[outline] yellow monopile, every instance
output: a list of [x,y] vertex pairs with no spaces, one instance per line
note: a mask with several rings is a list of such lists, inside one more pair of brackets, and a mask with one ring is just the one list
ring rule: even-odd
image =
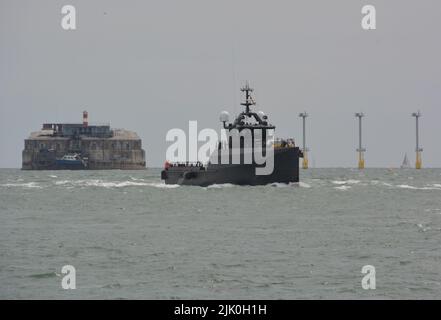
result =
[[308,152],[304,151],[303,156],[302,168],[304,169],[308,169],[308,162],[307,153]]
[[416,155],[416,169],[421,169],[422,165],[421,153],[419,152],[417,152]]
[[364,159],[363,154],[362,152],[359,152],[359,157],[358,168],[360,169],[364,169],[365,167],[365,163]]

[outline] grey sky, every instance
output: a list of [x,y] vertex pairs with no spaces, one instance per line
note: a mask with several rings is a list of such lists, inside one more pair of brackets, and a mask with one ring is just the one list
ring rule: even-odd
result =
[[[279,137],[293,136],[300,144],[301,128],[298,113],[305,110],[311,115],[308,121],[308,143],[311,149],[310,159],[318,166],[356,166],[356,120],[353,113],[361,110],[366,113],[365,127],[366,166],[399,166],[405,151],[414,162],[414,119],[409,115],[418,109],[422,110],[421,139],[423,149],[423,166],[441,167],[441,104],[441,41],[441,2],[437,0],[414,0],[258,1],[254,0],[98,1],[28,1],[0,0],[0,167],[20,167],[23,142],[30,132],[38,130],[43,122],[81,122],[83,109],[88,109],[91,122],[110,122],[112,126],[136,131],[143,140],[148,166],[163,166],[167,145],[165,135],[170,128],[188,128],[188,120],[199,120],[199,129],[206,127],[219,128],[218,118],[220,111],[238,112],[240,99],[239,87],[248,79],[254,88],[258,107],[267,113]],[[61,7],[66,4],[75,5],[78,14],[77,31],[66,31],[61,28]],[[361,30],[361,6],[372,3],[377,8],[377,31]]]

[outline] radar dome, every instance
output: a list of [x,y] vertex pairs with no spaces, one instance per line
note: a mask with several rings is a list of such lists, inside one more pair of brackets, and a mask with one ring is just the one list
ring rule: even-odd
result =
[[229,120],[229,113],[226,111],[222,111],[220,115],[220,121],[223,122],[228,122]]
[[261,119],[262,118],[266,115],[265,114],[263,111],[258,111],[257,113]]

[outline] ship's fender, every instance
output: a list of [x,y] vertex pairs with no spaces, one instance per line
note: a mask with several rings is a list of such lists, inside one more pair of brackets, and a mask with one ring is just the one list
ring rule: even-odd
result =
[[196,173],[198,172],[192,171],[188,171],[186,172],[185,172],[183,176],[185,180],[186,179],[187,180],[196,178],[198,174]]

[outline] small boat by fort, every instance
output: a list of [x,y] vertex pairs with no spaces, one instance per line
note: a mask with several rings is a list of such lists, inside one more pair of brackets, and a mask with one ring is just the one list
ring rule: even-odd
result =
[[82,169],[86,169],[87,167],[87,158],[83,159],[80,154],[67,154],[60,158],[55,160],[55,162],[57,169],[64,169],[69,170]]

